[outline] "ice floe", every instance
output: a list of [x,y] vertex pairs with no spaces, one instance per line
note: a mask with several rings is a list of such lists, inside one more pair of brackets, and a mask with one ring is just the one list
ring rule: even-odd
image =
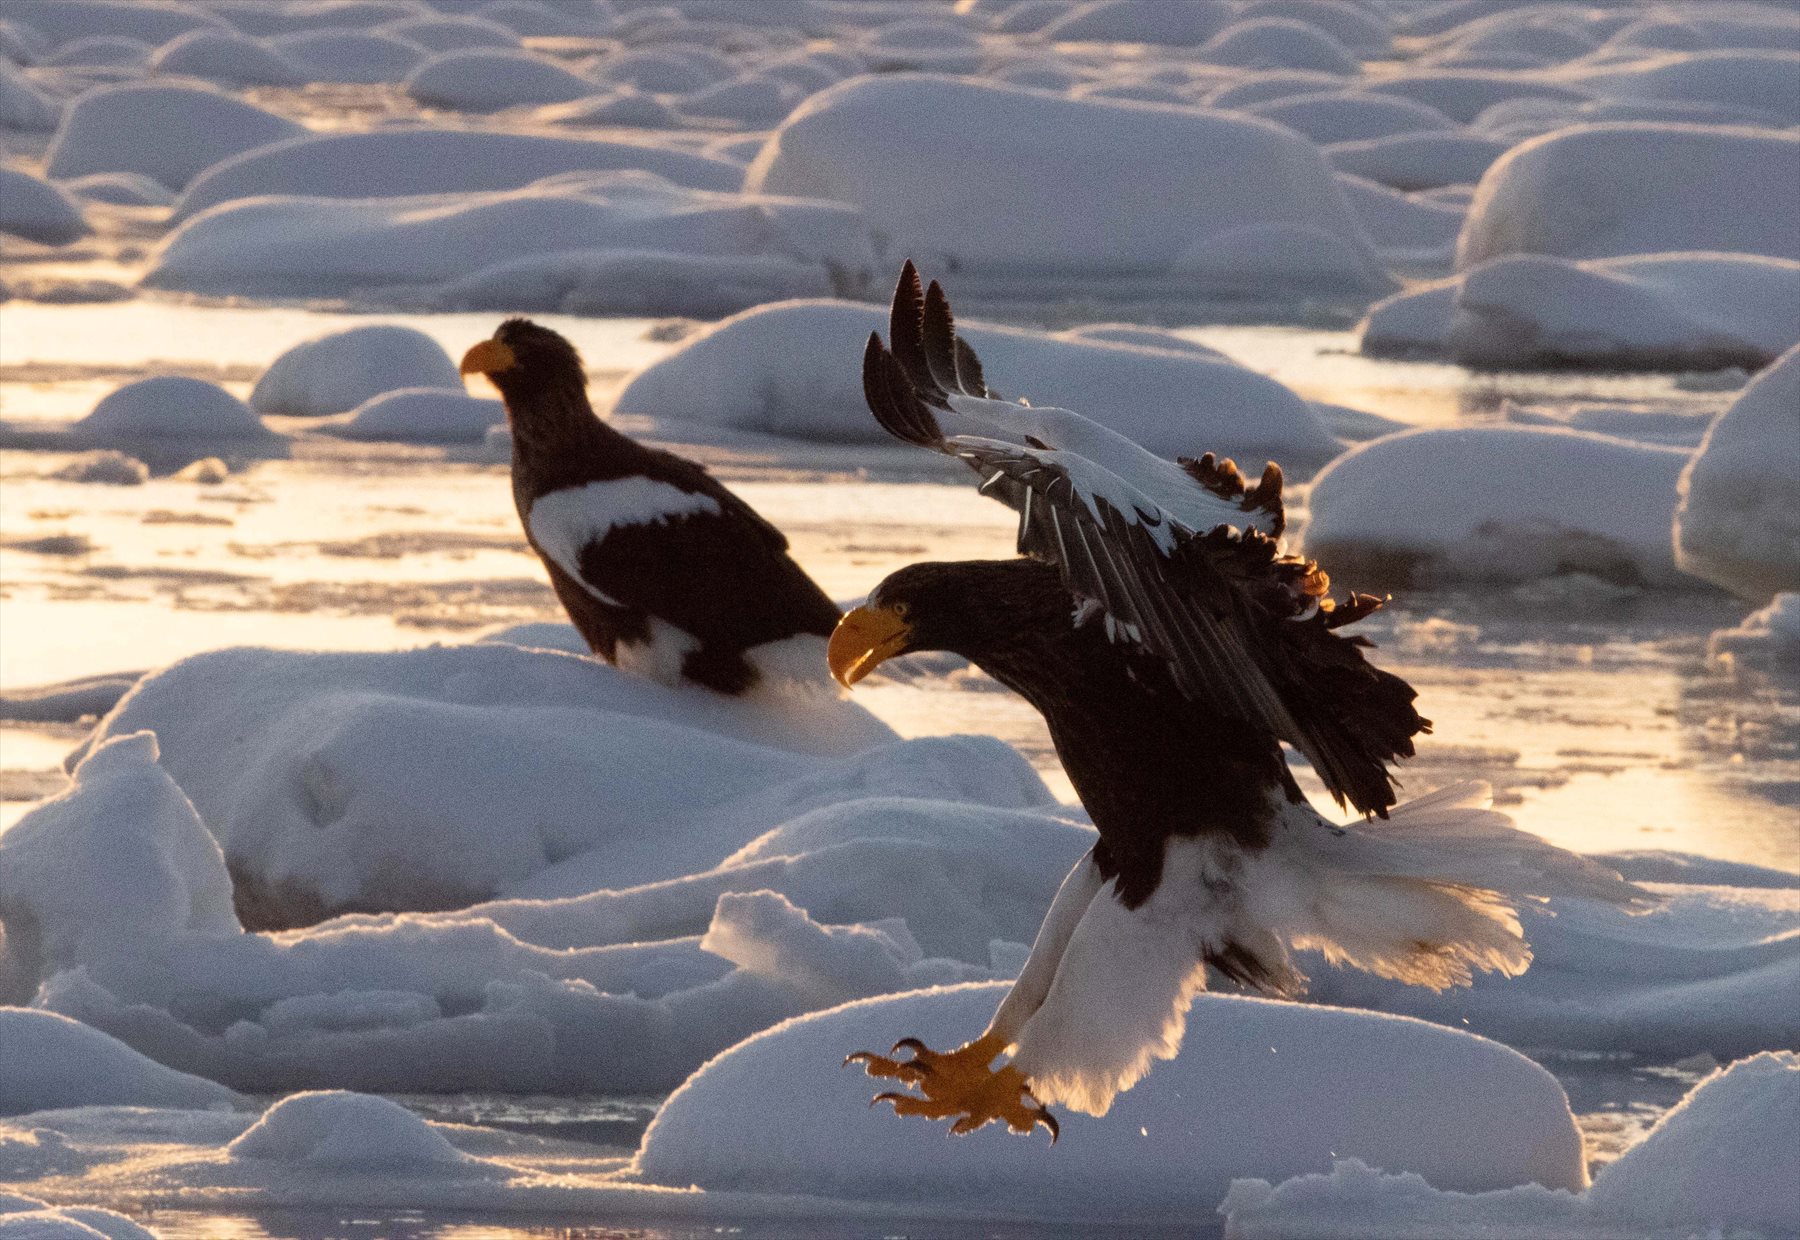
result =
[[1400,190],[1418,190],[1478,182],[1492,163],[1509,149],[1506,142],[1466,133],[1428,131],[1398,133],[1360,141],[1337,142],[1328,147],[1325,154],[1336,169]]
[[158,376],[123,385],[98,402],[92,411],[75,424],[74,430],[83,437],[104,441],[156,437],[198,437],[221,438],[266,437],[273,435],[249,406],[215,383],[181,376]]
[[[904,74],[854,79],[815,95],[783,123],[745,176],[745,188],[852,202],[891,239],[890,249],[1009,288],[1034,279],[1040,288],[1076,280],[1084,296],[1121,288],[1193,295],[1374,292],[1390,284],[1316,147],[1290,130],[1251,118],[1117,101],[1081,100],[948,78]],[[913,118],[904,128],[890,123],[894,114]],[[948,147],[937,136],[956,134]]]
[[1676,503],[1676,482],[1689,458],[1688,451],[1576,431],[1519,427],[1473,427],[1411,431],[1362,444],[1321,471],[1311,493],[1306,549],[1363,589],[1446,580],[1523,580],[1576,571],[1628,584],[1696,584],[1676,569],[1669,533]]
[[15,168],[0,167],[0,232],[49,245],[65,245],[89,234],[91,230],[80,207],[64,188]]
[[1795,346],[1745,388],[1713,425],[1680,481],[1680,505],[1675,517],[1675,546],[1678,563],[1687,572],[1717,583],[1746,598],[1762,602],[1775,593],[1800,590],[1800,346]]
[[372,32],[337,29],[321,29],[280,35],[270,38],[270,46],[284,58],[299,65],[312,81],[360,84],[398,83],[429,54],[425,48],[401,38]]
[[[1312,409],[1281,384],[1230,362],[1195,352],[961,322],[958,330],[982,356],[987,381],[1000,392],[1078,411],[1164,455],[1231,454],[1242,460],[1276,459],[1299,471],[1333,457],[1341,446]],[[613,410],[798,437],[843,441],[880,441],[885,437],[868,413],[854,359],[886,317],[875,307],[845,302],[811,301],[764,306],[736,316],[687,339],[673,354],[635,374],[614,400]]]
[[1327,1168],[1333,1156],[1357,1156],[1470,1192],[1536,1181],[1555,1188],[1584,1187],[1581,1146],[1560,1087],[1543,1069],[1504,1047],[1463,1033],[1396,1018],[1233,996],[1202,994],[1190,1009],[1183,1051],[1118,1100],[1104,1119],[1066,1118],[1054,1176],[1045,1176],[1042,1144],[992,1128],[950,1143],[939,1128],[866,1106],[873,1084],[860,1073],[833,1071],[844,1054],[915,1035],[931,1046],[955,1045],[982,1029],[1004,988],[969,986],[862,1002],[770,1029],[708,1063],[666,1102],[646,1135],[635,1167],[648,1183],[719,1190],[797,1193],[895,1203],[927,1201],[1012,1210],[1040,1217],[1122,1223],[1204,1217],[1244,1167],[1278,1167],[1293,1174]]
[[295,86],[309,81],[308,71],[279,53],[264,40],[248,35],[213,29],[197,29],[166,43],[151,56],[148,67],[153,73],[197,78],[222,84],[246,86],[255,85]]
[[1576,259],[1682,251],[1724,251],[1800,259],[1800,197],[1790,191],[1800,180],[1800,134],[1765,129],[1642,123],[1576,125],[1518,145],[1494,164],[1482,181],[1459,244],[1457,263],[1459,270],[1505,254],[1536,253]]
[[132,455],[113,449],[102,449],[76,454],[69,462],[46,475],[61,481],[109,485],[134,486],[147,482],[150,476],[149,466]]
[[57,129],[65,110],[61,101],[41,88],[8,59],[0,55],[0,129],[23,131],[48,131]]
[[1710,636],[1708,648],[1710,658],[1720,660],[1729,657],[1734,663],[1749,666],[1800,666],[1800,593],[1782,593],[1775,596],[1768,605],[1748,616],[1736,627],[1716,631]]
[[[1233,6],[1214,0],[1197,0],[1193,3],[1146,5],[1124,0],[1090,0],[1086,3],[1062,6],[1061,14],[1037,27],[1037,33],[1047,41],[1111,41],[1189,47],[1206,43],[1232,20]],[[1008,6],[996,19],[996,28],[1017,27],[1023,14],[1015,18],[1019,6]]]
[[1244,110],[1282,124],[1323,145],[1371,140],[1404,133],[1452,130],[1456,123],[1431,107],[1408,100],[1357,90],[1330,90],[1287,96],[1246,106]]
[[457,367],[436,339],[415,328],[391,324],[373,324],[332,333],[295,345],[276,358],[258,380],[249,398],[250,407],[261,413],[318,416],[335,414],[358,408],[377,396],[404,388],[462,389]]
[[464,390],[421,386],[400,388],[370,398],[357,407],[346,420],[328,428],[333,435],[349,439],[435,443],[481,443],[490,429],[505,422],[505,409],[500,401],[469,396]]
[[1265,17],[1236,22],[1221,30],[1198,50],[1199,57],[1213,63],[1263,69],[1280,68],[1349,75],[1357,72],[1360,67],[1358,60],[1336,40],[1312,24],[1284,17]]
[[158,84],[122,84],[89,91],[71,106],[48,151],[47,174],[60,179],[98,172],[141,172],[178,191],[205,170],[231,156],[308,132],[295,122],[221,92],[196,85]]
[[488,112],[510,107],[562,103],[597,93],[597,84],[546,57],[512,49],[481,48],[443,52],[423,62],[404,80],[403,87],[412,98],[425,105],[474,112]]
[[1246,1240],[1470,1240],[1504,1235],[1517,1240],[1587,1240],[1624,1235],[1780,1235],[1800,1216],[1800,1153],[1791,1138],[1800,1122],[1800,1058],[1789,1051],[1755,1055],[1712,1074],[1660,1120],[1644,1140],[1603,1171],[1585,1193],[1555,1191],[1537,1183],[1483,1193],[1444,1191],[1418,1174],[1397,1173],[1362,1159],[1341,1159],[1329,1173],[1314,1173],[1273,1185],[1263,1178],[1235,1182],[1221,1207],[1228,1235]]
[[1536,254],[1514,254],[1486,261],[1451,279],[1399,293],[1372,307],[1361,328],[1361,351],[1371,354],[1439,353],[1463,364],[1488,367],[1524,367],[1571,364],[1647,369],[1761,368],[1800,340],[1800,262],[1757,255],[1672,253],[1577,261]]
[[[234,1092],[212,1081],[166,1068],[94,1028],[53,1013],[25,1008],[0,1007],[0,1041],[7,1053],[0,1057],[0,1116],[14,1116],[39,1111],[97,1105],[119,1105],[202,1109],[233,1102]],[[5,1155],[0,1153],[0,1178],[11,1178],[5,1175]],[[0,857],[14,844],[10,839],[0,849]],[[0,894],[11,883],[0,879]]]

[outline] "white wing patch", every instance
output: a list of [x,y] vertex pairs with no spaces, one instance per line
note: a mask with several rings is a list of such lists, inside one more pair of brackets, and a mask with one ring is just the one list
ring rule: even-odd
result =
[[658,524],[696,513],[717,515],[721,511],[716,499],[640,475],[635,475],[551,491],[532,502],[527,523],[534,542],[553,562],[602,601],[615,606],[620,604],[583,579],[580,569],[581,553],[588,544],[605,538],[613,529],[635,525]]

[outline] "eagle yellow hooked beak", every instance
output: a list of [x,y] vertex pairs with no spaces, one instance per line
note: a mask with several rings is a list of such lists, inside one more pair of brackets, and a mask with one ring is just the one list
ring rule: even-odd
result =
[[827,660],[832,676],[847,689],[864,677],[883,661],[904,651],[913,631],[896,608],[864,606],[850,611],[838,623],[828,643]]
[[468,350],[460,363],[460,375],[478,374],[489,375],[511,369],[517,364],[516,356],[509,346],[499,340],[487,339],[478,343]]

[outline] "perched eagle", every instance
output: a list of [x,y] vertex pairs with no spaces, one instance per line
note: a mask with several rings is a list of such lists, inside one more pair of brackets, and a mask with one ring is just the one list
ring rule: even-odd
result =
[[[1004,401],[988,390],[974,351],[956,337],[948,302],[935,282],[924,293],[909,262],[895,294],[888,347],[872,335],[863,363],[866,397],[879,423],[898,438],[961,458],[1020,516],[1018,560],[914,564],[889,576],[838,625],[828,648],[832,672],[848,687],[885,659],[916,650],[947,650],[965,657],[1038,708],[1100,839],[1061,884],[1022,972],[984,1034],[944,1054],[903,1038],[889,1058],[860,1051],[849,1060],[920,1091],[877,1095],[903,1113],[951,1120],[958,1133],[998,1120],[1025,1134],[1041,1123],[1058,1133],[1047,1103],[1096,1114],[1181,1043],[1186,1008],[1212,966],[1226,977],[1273,996],[1296,996],[1306,983],[1289,952],[1318,948],[1330,962],[1437,989],[1469,982],[1473,970],[1519,974],[1531,960],[1514,907],[1521,901],[1574,893],[1634,907],[1649,897],[1610,871],[1517,830],[1489,806],[1486,787],[1467,784],[1397,805],[1388,762],[1413,753],[1412,736],[1427,729],[1406,682],[1366,662],[1362,642],[1339,631],[1379,605],[1366,595],[1335,604],[1315,563],[1281,553],[1281,474],[1273,464],[1250,486],[1229,460],[1164,460],[1073,412]],[[1376,819],[1340,827],[1312,809],[1289,771],[1282,742],[1304,754],[1333,797]]]
[[515,503],[528,540],[546,567],[558,597],[592,652],[622,668],[674,685],[690,683],[735,696],[769,680],[832,687],[825,673],[824,646],[841,612],[789,555],[785,536],[695,462],[639,444],[598,419],[588,400],[582,359],[563,336],[517,317],[466,353],[460,371],[487,375],[502,392],[513,437],[512,479]]

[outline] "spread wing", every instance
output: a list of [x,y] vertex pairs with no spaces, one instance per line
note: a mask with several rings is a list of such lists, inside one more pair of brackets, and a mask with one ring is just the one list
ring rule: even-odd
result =
[[[1358,641],[1333,631],[1380,605],[1366,595],[1335,606],[1325,595],[1328,579],[1309,561],[1279,554],[1280,473],[1273,467],[1251,488],[1232,466],[1206,457],[1177,466],[1136,448],[1133,456],[1081,426],[1102,430],[1078,415],[998,401],[989,391],[974,351],[956,335],[947,300],[935,283],[922,297],[910,262],[895,297],[891,349],[873,334],[863,359],[865,394],[877,421],[897,438],[962,459],[982,476],[982,487],[1020,512],[1020,553],[1055,564],[1086,618],[1093,607],[1103,612],[1114,640],[1130,642],[1167,663],[1176,688],[1188,698],[1288,741],[1307,756],[1335,799],[1378,814],[1396,800],[1387,762],[1412,753],[1411,736],[1429,726],[1413,709],[1410,686],[1365,662]],[[1010,435],[945,434],[939,413],[997,427]],[[1098,445],[1104,464],[1066,444]],[[1217,516],[1212,524],[1195,526],[1194,514]],[[1181,485],[1172,489],[1169,471],[1180,471]]]

